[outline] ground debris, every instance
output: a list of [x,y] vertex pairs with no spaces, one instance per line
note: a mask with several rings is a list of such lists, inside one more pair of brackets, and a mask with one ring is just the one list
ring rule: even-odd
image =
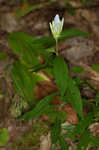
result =
[[73,38],[72,38],[62,42],[59,48],[59,54],[63,57],[71,62],[71,63],[76,62],[83,58],[86,58],[87,56],[91,56],[93,53],[94,44],[92,40],[84,37],[75,37]]

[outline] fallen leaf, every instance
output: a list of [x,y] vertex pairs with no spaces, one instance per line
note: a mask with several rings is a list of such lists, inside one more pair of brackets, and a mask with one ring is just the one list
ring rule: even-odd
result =
[[62,110],[66,112],[67,116],[67,120],[70,124],[74,125],[78,123],[78,117],[76,112],[72,106],[70,105],[72,104],[67,103],[69,104],[65,104],[62,108]]
[[89,130],[92,132],[93,136],[99,136],[99,122],[95,122],[97,123],[94,123],[89,126]]
[[50,134],[50,132],[47,136],[43,136],[41,137],[40,150],[50,150],[51,145]]
[[34,91],[35,95],[35,98],[39,100],[53,93],[57,92],[58,88],[57,90],[57,87],[53,82],[49,81],[45,81],[41,83],[38,83],[35,87],[35,93]]

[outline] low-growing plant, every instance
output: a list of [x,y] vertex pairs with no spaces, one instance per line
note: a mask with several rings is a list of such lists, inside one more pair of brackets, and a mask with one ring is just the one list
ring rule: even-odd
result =
[[7,129],[6,128],[2,128],[2,130],[0,132],[0,147],[3,146],[8,143],[9,138],[9,134]]
[[[52,24],[50,22],[50,26],[54,39],[51,37],[43,37],[39,38],[33,37],[25,33],[21,32],[17,32],[10,34],[8,38],[9,44],[15,54],[19,56],[17,62],[16,60],[12,67],[11,75],[16,92],[20,95],[21,98],[28,103],[30,109],[18,118],[21,120],[27,121],[33,119],[44,114],[48,115],[52,124],[50,128],[51,132],[51,140],[52,144],[51,149],[54,149],[55,145],[59,144],[62,150],[68,150],[68,145],[65,140],[67,137],[73,140],[77,140],[78,142],[77,150],[85,150],[90,143],[91,147],[95,146],[99,146],[98,142],[99,138],[95,137],[89,132],[88,128],[91,123],[95,122],[95,118],[99,117],[98,113],[99,111],[96,105],[92,103],[92,113],[88,113],[87,115],[83,116],[83,109],[84,101],[80,94],[80,90],[77,86],[84,83],[79,80],[78,84],[78,81],[74,79],[69,75],[69,71],[68,66],[65,60],[59,56],[58,49],[58,43],[61,41],[74,36],[88,36],[89,34],[80,30],[76,29],[70,29],[66,30],[66,29],[62,31],[64,19],[60,20],[59,15],[56,15]],[[58,88],[57,92],[50,94],[43,98],[39,102],[35,97],[34,89],[37,83],[42,83],[40,82],[45,81],[49,78],[42,76],[41,71],[44,71],[53,77]],[[75,110],[78,116],[79,120],[78,124],[74,126],[71,125],[67,126],[62,126],[62,124],[66,119],[66,113],[60,108],[69,102]],[[50,105],[51,101],[57,96],[58,96],[62,104],[57,105],[58,111],[55,109],[55,105]],[[62,129],[68,131],[64,135],[61,133]],[[55,42],[56,40],[56,49],[54,49]],[[96,99],[97,99],[99,94],[97,94]],[[43,61],[42,64],[40,57]],[[48,71],[49,68],[50,74]],[[98,104],[98,99],[97,102]]]

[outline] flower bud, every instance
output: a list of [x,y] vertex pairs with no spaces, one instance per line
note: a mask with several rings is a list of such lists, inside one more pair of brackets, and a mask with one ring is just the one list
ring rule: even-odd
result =
[[50,28],[54,38],[55,38],[56,41],[60,36],[63,26],[64,22],[64,18],[63,17],[61,21],[60,18],[58,14],[54,17],[54,21],[53,19],[52,23],[50,23]]

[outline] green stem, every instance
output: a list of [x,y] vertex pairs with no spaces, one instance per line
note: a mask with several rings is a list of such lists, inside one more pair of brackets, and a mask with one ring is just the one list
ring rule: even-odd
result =
[[56,39],[56,54],[58,57],[58,39]]

